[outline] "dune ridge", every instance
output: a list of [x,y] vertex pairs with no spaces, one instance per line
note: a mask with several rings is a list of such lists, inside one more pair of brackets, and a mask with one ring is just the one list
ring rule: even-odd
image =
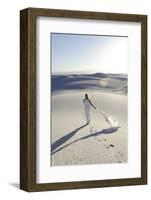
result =
[[127,87],[127,75],[125,74],[111,74],[99,73],[95,73],[93,74],[77,74],[57,75],[52,75],[51,80],[51,87],[52,95],[54,95],[58,93],[63,91],[63,92],[71,90],[87,90],[102,91],[107,92],[118,93],[127,95],[128,88]]

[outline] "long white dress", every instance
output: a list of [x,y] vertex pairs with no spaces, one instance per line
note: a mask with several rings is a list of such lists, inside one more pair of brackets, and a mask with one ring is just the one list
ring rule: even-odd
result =
[[90,121],[90,103],[88,99],[83,99],[84,109],[85,110],[86,122],[89,123]]

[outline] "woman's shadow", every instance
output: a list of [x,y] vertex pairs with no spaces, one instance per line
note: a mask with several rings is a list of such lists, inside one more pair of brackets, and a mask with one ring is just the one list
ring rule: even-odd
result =
[[[117,131],[120,127],[112,127],[105,129],[102,130],[88,135],[86,136],[80,137],[82,138],[76,139],[76,140],[61,147],[60,146],[70,139],[72,137],[81,129],[88,125],[89,124],[85,124],[81,126],[73,131],[62,137],[56,141],[51,145],[51,155],[52,155],[60,151],[68,146],[81,140],[83,140],[88,139],[88,138],[97,136],[101,134],[110,134]],[[58,148],[59,147],[61,148]]]
[[88,125],[86,124],[83,125],[77,128],[71,132],[62,137],[53,143],[52,142],[51,148],[51,152],[55,151],[56,149],[67,141],[77,133],[78,131]]

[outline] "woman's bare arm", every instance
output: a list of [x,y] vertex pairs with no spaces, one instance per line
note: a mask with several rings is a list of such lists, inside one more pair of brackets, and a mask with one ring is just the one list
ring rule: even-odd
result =
[[91,106],[95,109],[96,109],[96,108],[92,103],[89,98],[89,102]]

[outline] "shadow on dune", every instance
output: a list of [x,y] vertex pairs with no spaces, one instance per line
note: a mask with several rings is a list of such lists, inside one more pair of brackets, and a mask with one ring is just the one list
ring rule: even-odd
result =
[[[126,84],[126,87],[127,87],[127,75],[121,74],[109,74],[99,73],[95,73],[93,74],[79,74],[57,75],[52,75],[51,78],[51,87],[52,93],[64,91],[73,90],[81,90],[85,89],[98,90],[106,90],[109,92],[114,92],[114,90],[121,90],[118,92],[126,94],[127,89],[123,84]],[[105,87],[103,84],[101,84],[102,79],[103,81],[105,80],[107,84]]]
[[79,132],[78,131],[88,125],[86,124],[83,125],[77,128],[71,132],[62,137],[56,141],[51,145],[51,152],[52,152],[67,141],[77,133],[75,132]]
[[87,139],[91,137],[97,136],[101,134],[109,134],[113,133],[117,131],[119,127],[109,127],[111,128],[101,130],[101,131],[93,133],[94,134],[90,134],[79,139],[77,140],[82,140]]
[[[93,137],[103,134],[111,134],[115,132],[120,128],[118,127],[109,127],[111,128],[101,130],[101,131],[96,132],[80,138],[66,145],[63,145],[65,146],[58,148],[60,149],[55,150],[57,147],[53,150],[51,151],[51,155],[53,155],[58,152],[71,145],[81,140],[83,140]],[[83,125],[80,129],[79,127],[78,130],[76,129],[70,133],[68,134],[66,135],[68,135],[74,132],[76,133],[76,132],[85,126],[87,125]],[[59,147],[61,145],[60,143]]]

